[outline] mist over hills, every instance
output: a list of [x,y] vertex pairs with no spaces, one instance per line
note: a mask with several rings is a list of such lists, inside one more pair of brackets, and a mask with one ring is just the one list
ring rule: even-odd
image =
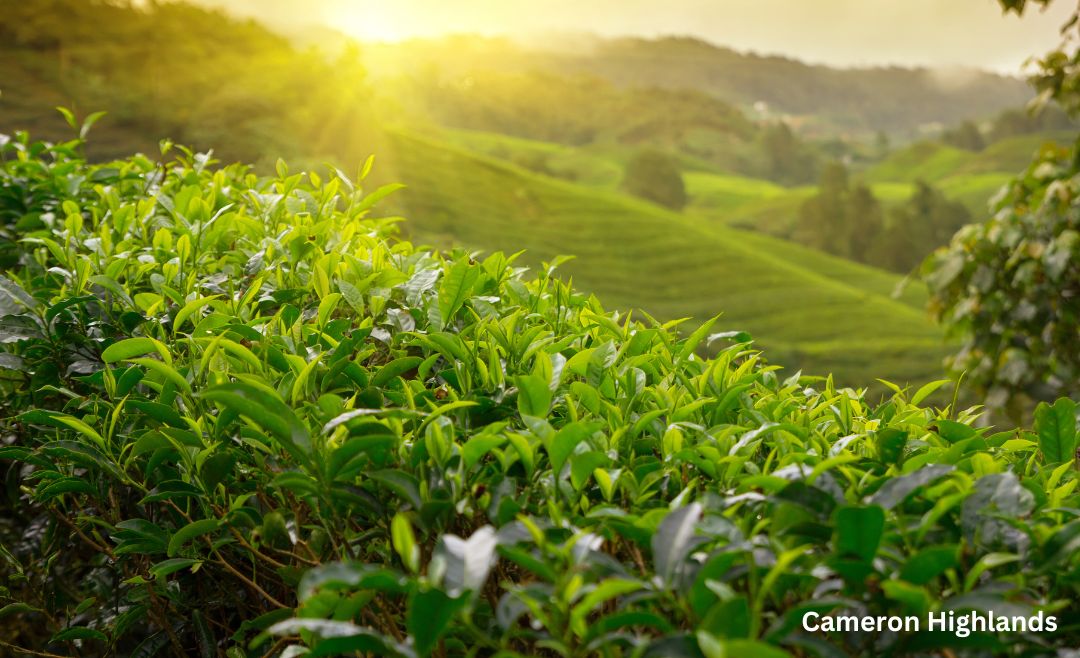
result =
[[461,36],[427,40],[412,40],[396,44],[371,43],[361,46],[373,76],[412,74],[437,70],[450,77],[493,71],[508,73],[544,72],[561,75],[594,76],[623,87],[697,90],[748,109],[756,104],[770,116],[785,115],[809,131],[882,131],[908,137],[930,124],[950,124],[973,117],[988,117],[1004,109],[1023,105],[1031,96],[1030,88],[1021,79],[978,70],[941,70],[903,67],[842,69],[809,64],[788,57],[743,53],[691,37],[593,39],[583,38],[524,43],[505,38],[483,38]]

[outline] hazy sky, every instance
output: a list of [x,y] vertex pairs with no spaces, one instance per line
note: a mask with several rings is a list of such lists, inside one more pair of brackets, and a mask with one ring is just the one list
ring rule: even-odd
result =
[[1030,11],[1022,21],[1012,14],[1003,18],[997,0],[201,0],[207,4],[228,7],[238,13],[261,16],[270,22],[292,26],[317,21],[363,39],[394,40],[454,33],[527,35],[553,31],[588,32],[604,35],[692,35],[741,50],[789,55],[812,62],[843,66],[884,65],[972,66],[1016,73],[1026,58],[1050,50],[1058,41],[1058,29],[1068,13],[1073,0],[1059,0],[1048,12]]

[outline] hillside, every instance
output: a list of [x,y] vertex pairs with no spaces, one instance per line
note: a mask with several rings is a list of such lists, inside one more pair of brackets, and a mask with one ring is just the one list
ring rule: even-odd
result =
[[922,295],[912,286],[901,301],[890,298],[898,277],[764,236],[707,223],[696,217],[676,214],[605,190],[588,190],[402,131],[395,131],[390,141],[394,148],[395,176],[407,184],[398,201],[400,211],[412,218],[407,227],[415,241],[443,245],[460,244],[489,251],[526,249],[526,262],[535,264],[562,254],[577,256],[559,269],[580,288],[597,294],[615,308],[642,308],[661,319],[706,318],[723,311],[723,327],[748,331],[782,364],[815,372],[834,371],[842,381],[867,383],[879,377],[901,382],[924,381],[938,376],[943,348],[941,335],[921,311]]
[[981,151],[975,152],[960,149],[936,142],[920,142],[895,152],[865,171],[865,178],[870,181],[900,181],[911,182],[918,179],[934,182],[965,176],[975,176],[994,173],[1016,174],[1027,166],[1038,149],[1046,143],[1066,143],[1075,138],[1073,133],[1057,131],[1012,137],[994,142]]
[[947,75],[924,69],[883,68],[841,69],[811,65],[788,58],[742,53],[692,38],[623,38],[522,45],[505,40],[456,37],[437,40],[411,41],[398,45],[373,44],[365,47],[365,57],[377,77],[438,70],[452,77],[468,76],[480,71],[524,72],[537,71],[561,74],[591,74],[626,88],[655,87],[680,90],[693,89],[744,107],[763,101],[773,113],[796,115],[811,127],[827,131],[841,130],[884,131],[908,135],[927,123],[951,124],[973,117],[987,117],[1002,110],[1023,105],[1031,96],[1030,89],[1019,79],[970,70],[962,75]]

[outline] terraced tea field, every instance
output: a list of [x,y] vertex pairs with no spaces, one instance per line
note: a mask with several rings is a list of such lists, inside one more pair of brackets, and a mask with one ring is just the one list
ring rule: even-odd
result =
[[405,227],[416,241],[446,246],[460,244],[488,251],[526,249],[525,262],[535,264],[562,254],[577,257],[559,269],[581,289],[599,294],[613,308],[641,308],[661,319],[695,318],[693,325],[722,311],[721,327],[748,331],[782,364],[818,372],[834,372],[842,382],[867,382],[879,377],[903,383],[924,381],[937,377],[944,352],[941,335],[922,310],[922,293],[912,286],[899,300],[891,298],[899,277],[762,235],[719,225],[696,216],[670,212],[611,191],[584,188],[403,131],[391,135],[396,171],[389,173],[409,185],[398,198],[399,209],[410,218]]

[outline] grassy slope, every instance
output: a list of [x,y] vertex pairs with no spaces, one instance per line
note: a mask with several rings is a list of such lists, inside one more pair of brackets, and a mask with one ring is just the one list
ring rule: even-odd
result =
[[932,142],[922,142],[897,151],[865,172],[865,179],[875,182],[895,181],[900,182],[912,182],[918,179],[934,182],[944,182],[966,176],[976,176],[990,174],[1015,174],[1027,166],[1035,152],[1043,145],[1049,142],[1061,143],[1070,139],[1070,135],[1066,133],[1046,133],[1020,136],[1001,140],[990,145],[980,152],[971,152]]
[[701,320],[723,311],[722,327],[750,331],[777,361],[816,372],[834,371],[845,382],[865,384],[880,376],[901,382],[923,381],[937,376],[943,351],[939,332],[916,306],[920,303],[918,290],[909,291],[902,302],[888,297],[898,279],[888,274],[852,264],[792,244],[714,224],[692,216],[678,215],[606,190],[595,190],[537,175],[506,163],[397,131],[392,138],[396,176],[410,186],[397,201],[412,220],[405,226],[416,241],[512,251],[527,249],[527,262],[535,263],[564,253],[578,256],[562,268],[581,288],[597,293],[611,307],[642,308],[663,319],[691,317]]
[[722,216],[749,202],[778,197],[788,193],[788,189],[769,181],[735,175],[718,174],[703,172],[686,172],[684,178],[688,195],[692,201],[690,209],[716,216]]
[[[988,202],[1004,184],[1027,165],[1038,148],[1048,142],[1063,142],[1070,137],[1063,133],[1049,133],[1009,138],[992,144],[980,152],[970,152],[933,142],[921,142],[898,151],[857,176],[869,183],[875,196],[886,206],[903,203],[914,190],[914,181],[921,179],[932,183],[948,197],[964,203],[975,217],[985,216]],[[698,185],[707,192],[701,195],[692,192],[691,208],[710,218],[738,228],[751,228],[774,236],[789,237],[800,204],[814,192],[811,186],[757,194],[756,198],[747,198],[748,194],[724,198],[717,194],[708,194],[709,188]]]

